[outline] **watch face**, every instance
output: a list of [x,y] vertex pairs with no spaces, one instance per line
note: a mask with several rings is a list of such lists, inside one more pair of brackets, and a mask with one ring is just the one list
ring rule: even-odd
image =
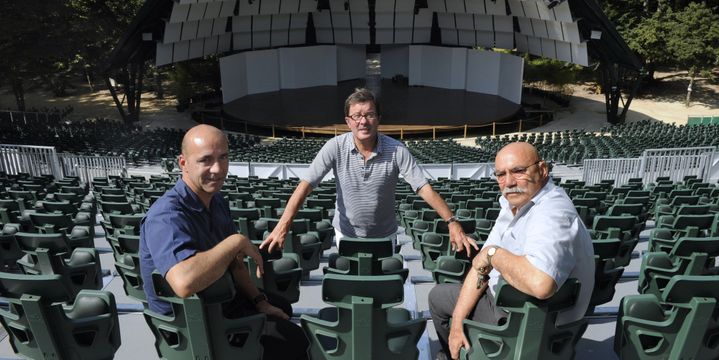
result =
[[494,255],[496,251],[496,247],[493,247],[488,250],[488,254],[489,256],[493,256]]

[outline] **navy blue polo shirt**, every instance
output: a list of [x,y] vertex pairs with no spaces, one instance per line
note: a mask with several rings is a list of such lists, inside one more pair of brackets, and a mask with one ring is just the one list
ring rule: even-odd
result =
[[153,204],[142,221],[140,235],[140,264],[144,290],[148,300],[150,310],[163,314],[168,314],[172,312],[170,304],[160,300],[156,296],[152,285],[151,274],[155,269],[165,277],[170,268],[197,253],[208,250],[229,236],[237,233],[236,226],[231,219],[228,202],[218,193],[214,194],[211,200],[209,208],[205,208],[198,196],[191,190],[183,180],[179,180],[175,186],[167,192]]

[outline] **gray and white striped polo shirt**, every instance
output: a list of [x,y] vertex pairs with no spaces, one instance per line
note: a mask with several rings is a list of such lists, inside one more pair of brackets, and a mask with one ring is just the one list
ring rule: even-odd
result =
[[308,182],[313,188],[317,187],[327,173],[332,169],[336,180],[337,194],[336,210],[332,225],[344,235],[356,237],[385,237],[396,233],[397,227],[395,212],[395,189],[400,173],[416,192],[428,183],[409,151],[402,143],[385,135],[379,134],[376,148],[365,164],[364,158],[355,146],[352,132],[332,138],[321,149],[313,161],[308,172],[302,179]]

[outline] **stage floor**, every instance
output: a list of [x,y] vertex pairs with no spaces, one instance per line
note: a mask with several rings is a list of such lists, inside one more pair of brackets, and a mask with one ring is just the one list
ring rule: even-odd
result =
[[[408,126],[413,129],[430,129],[435,126],[457,127],[466,125],[472,127],[511,120],[522,107],[498,96],[475,93],[462,90],[452,90],[428,87],[409,86],[389,80],[382,80],[379,94],[382,114],[381,125],[387,129]],[[354,88],[365,85],[365,79],[343,81],[336,86],[323,86],[299,89],[290,89],[267,93],[250,95],[244,97],[223,105],[223,117],[225,121],[291,129],[304,128],[346,129],[343,111],[344,101]]]

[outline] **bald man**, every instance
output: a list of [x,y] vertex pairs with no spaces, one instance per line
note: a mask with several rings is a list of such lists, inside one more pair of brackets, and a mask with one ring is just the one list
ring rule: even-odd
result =
[[472,263],[473,270],[469,272],[463,284],[441,284],[434,287],[429,295],[429,307],[442,349],[436,359],[458,358],[461,346],[469,349],[470,343],[463,332],[462,319],[467,319],[495,325],[508,315],[502,309],[496,308],[494,298],[498,281],[502,279],[512,286],[525,293],[540,299],[550,298],[568,278],[577,278],[581,284],[581,291],[574,307],[560,314],[557,321],[560,325],[581,319],[586,312],[594,284],[594,270],[593,247],[590,237],[567,194],[549,180],[549,169],[531,144],[519,142],[507,145],[498,152],[495,161],[495,176],[503,195],[500,199],[501,210],[485,244]]
[[[171,314],[171,305],[157,298],[152,285],[151,276],[154,270],[161,273],[178,296],[188,297],[206,288],[220,278],[226,271],[230,270],[238,289],[237,296],[224,310],[227,317],[240,317],[258,313],[266,313],[267,320],[261,341],[264,346],[264,357],[268,359],[284,358],[306,359],[308,342],[301,328],[289,321],[292,311],[290,304],[278,297],[262,293],[252,283],[243,260],[246,255],[252,257],[258,265],[263,262],[256,247],[244,236],[239,233],[230,215],[229,204],[220,194],[229,166],[227,137],[219,130],[209,125],[199,125],[189,130],[183,138],[179,163],[182,174],[181,180],[152,205],[142,222],[140,237],[140,255],[142,279],[150,310],[162,314]],[[261,276],[262,269],[260,264],[257,276]]]

